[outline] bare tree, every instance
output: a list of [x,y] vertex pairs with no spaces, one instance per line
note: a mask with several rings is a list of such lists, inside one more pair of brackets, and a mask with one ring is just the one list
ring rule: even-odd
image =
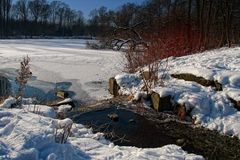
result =
[[32,0],[28,2],[28,7],[32,16],[33,16],[35,23],[39,20],[42,14],[44,9],[44,5],[46,4],[46,0]]
[[24,21],[27,21],[28,17],[28,11],[27,0],[18,0],[16,3],[17,9],[16,7],[19,17],[20,15],[20,19]]
[[56,24],[57,24],[57,12],[59,9],[61,5],[61,2],[59,1],[53,1],[50,3],[51,13],[51,23]]
[[20,27],[22,28],[22,32],[26,37],[27,35],[27,29],[28,13],[29,13],[28,10],[27,0],[18,0],[16,3],[16,8],[17,12],[16,10],[17,15],[19,15],[19,18],[21,22],[20,25],[21,23]]
[[0,32],[1,37],[4,36],[8,36],[9,27],[9,23],[10,11],[12,4],[11,0],[1,0],[0,3],[0,18],[1,34]]

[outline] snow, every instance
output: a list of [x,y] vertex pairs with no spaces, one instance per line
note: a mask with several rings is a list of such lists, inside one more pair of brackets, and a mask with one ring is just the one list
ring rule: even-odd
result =
[[52,120],[51,124],[52,122],[51,127],[55,129],[60,129],[65,128],[71,126],[72,126],[73,122],[70,118],[65,118],[67,119],[59,120]]
[[234,100],[239,101],[240,101],[240,89],[238,88],[229,88],[225,89],[225,91],[229,97],[234,98]]
[[121,88],[125,88],[121,90],[120,90],[122,95],[131,95],[135,88],[136,86],[137,88],[139,84],[140,85],[141,80],[138,75],[133,74],[129,74],[123,73],[124,74],[120,74],[116,76],[115,77],[115,78],[117,82]]
[[[180,160],[184,159],[193,160],[203,160],[202,156],[187,153],[181,149],[181,147],[174,145],[169,145],[159,148],[148,148],[144,149],[133,147],[126,147],[116,146],[112,143],[104,139],[103,134],[99,133],[93,134],[91,129],[86,128],[80,124],[74,124],[71,119],[58,120],[36,114],[20,109],[0,109],[0,159],[32,160],[40,160],[44,159],[51,160],[61,160],[102,159],[144,159],[154,160],[155,159],[173,159]],[[70,136],[65,144],[56,143],[55,138],[56,128],[61,128],[66,126],[72,126]]]
[[72,106],[70,105],[62,105],[58,107],[58,111],[56,112],[61,113],[65,113],[69,112],[72,108]]
[[174,73],[178,74],[179,73],[190,73],[209,80],[216,80],[223,85],[224,88],[232,87],[236,88],[240,88],[240,67],[239,63],[240,59],[240,50],[239,46],[234,48],[225,48],[217,49],[198,54],[169,59],[168,63],[169,67],[169,73],[173,74]]
[[118,75],[115,77],[118,84],[123,87],[130,88],[136,86],[140,83],[140,81],[139,77],[134,74],[121,74],[123,75]]
[[25,92],[26,97],[30,97],[34,96],[41,100],[46,99],[50,99],[53,92],[56,87],[66,90],[73,91],[74,93],[72,98],[83,101],[104,99],[110,97],[107,89],[108,79],[121,72],[123,67],[123,59],[120,52],[85,49],[85,40],[73,39],[43,39],[45,40],[37,39],[22,39],[20,40],[0,40],[0,72],[7,76],[12,81],[13,90],[17,91],[17,87],[15,83],[16,71],[20,66],[20,62],[24,56],[28,55],[31,59],[30,64],[33,76],[29,81]]
[[29,104],[27,105],[23,105],[22,108],[27,111],[30,112],[34,113],[47,117],[56,118],[56,110],[55,112],[54,108],[44,105],[33,104]]
[[22,98],[22,104],[26,105],[31,104],[36,104],[37,102],[36,98]]
[[[44,105],[32,104],[33,101],[34,103],[34,99],[28,98],[23,98],[22,101],[23,101],[22,106],[18,106],[16,105],[15,107],[24,109],[25,110],[29,112],[37,113],[38,114],[43,116],[55,118],[56,116],[56,111],[51,107]],[[4,101],[1,105],[0,103],[0,108],[8,108],[12,107],[13,104],[16,104],[17,100],[17,99],[11,96],[4,100]]]
[[63,100],[57,103],[57,104],[61,104],[68,103],[74,101],[70,98],[67,98]]
[[[221,133],[240,138],[240,113],[233,106],[229,98],[239,102],[240,99],[240,47],[233,48],[224,48],[212,50],[197,54],[180,57],[171,57],[160,62],[162,66],[168,65],[166,80],[164,78],[164,85],[157,85],[151,89],[162,97],[170,95],[176,103],[182,104],[190,111],[191,117],[195,119],[195,123],[210,129],[219,131]],[[116,76],[117,82],[120,86],[120,93],[133,95],[136,97],[143,93],[142,88],[144,84],[142,80],[138,83],[135,83],[137,79],[141,79],[139,72],[134,75],[123,75],[121,74]],[[198,77],[202,77],[208,80],[212,80],[217,81],[223,85],[223,91],[215,91],[215,89],[211,87],[205,87],[195,82],[186,81],[170,77],[170,74],[180,74],[185,73],[193,74]],[[163,70],[160,69],[158,75],[162,74]],[[128,85],[132,83],[137,85]],[[135,77],[134,79],[130,77]]]

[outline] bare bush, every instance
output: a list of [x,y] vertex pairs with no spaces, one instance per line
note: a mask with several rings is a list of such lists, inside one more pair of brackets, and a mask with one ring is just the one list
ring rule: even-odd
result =
[[[145,92],[146,90],[148,94],[152,88],[157,84],[161,83],[159,84],[163,84],[163,80],[161,79],[160,81],[160,78],[164,78],[163,76],[161,77],[157,74],[160,68],[165,66],[161,66],[158,60],[161,60],[163,56],[163,52],[159,52],[158,50],[159,49],[154,46],[154,42],[151,38],[147,38],[143,32],[142,28],[145,28],[142,26],[144,22],[141,22],[129,27],[117,27],[114,31],[114,37],[111,43],[118,50],[123,49],[125,52],[126,65],[125,67],[127,72],[132,73],[134,73],[138,71],[142,75],[145,86]],[[144,74],[145,70],[142,68],[145,67],[147,66],[148,70],[150,76],[146,79],[144,78]]]
[[27,83],[27,82],[31,76],[32,74],[32,72],[30,70],[30,59],[27,55],[26,57],[24,57],[22,61],[20,63],[20,68],[18,72],[18,74],[16,78],[16,82],[18,85],[18,89],[17,98],[20,105],[21,105],[22,101],[22,98],[24,94],[24,90]]

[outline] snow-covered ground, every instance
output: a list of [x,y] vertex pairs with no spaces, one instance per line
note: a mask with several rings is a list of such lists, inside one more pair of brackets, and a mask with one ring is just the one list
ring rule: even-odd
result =
[[113,76],[122,71],[122,65],[123,63],[121,53],[110,51],[91,50],[85,48],[85,40],[73,39],[48,39],[40,40],[42,39],[31,40],[20,39],[22,40],[0,40],[0,74],[3,73],[12,79],[13,84],[16,76],[16,71],[20,66],[20,62],[24,56],[28,55],[32,61],[30,63],[33,76],[29,82],[26,91],[26,96],[30,97],[33,96],[39,97],[43,99],[47,97],[51,99],[56,82],[58,87],[66,90],[73,91],[74,98],[81,101],[96,99],[103,99],[109,96],[107,89],[108,79]]
[[[0,159],[9,160],[77,160],[98,159],[100,160],[121,159],[125,160],[130,159],[146,159],[153,160],[157,159],[186,160],[199,160],[204,159],[200,156],[186,153],[179,147],[175,145],[168,145],[160,148],[144,149],[133,147],[124,147],[116,146],[112,143],[104,139],[103,134],[99,133],[93,134],[91,129],[86,128],[80,124],[73,124],[70,119],[58,120],[47,117],[37,114],[31,112],[31,110],[25,109],[10,109],[2,108],[0,111]],[[72,127],[70,136],[65,144],[56,143],[56,128],[59,128],[57,133],[59,133],[60,127],[71,126],[72,125]],[[46,106],[41,106],[41,108],[49,108]]]
[[[15,98],[9,97],[4,103],[0,104],[0,159],[8,160],[12,159],[17,160],[70,160],[93,159],[149,159],[153,160],[155,159],[200,160],[204,157],[186,153],[179,146],[173,145],[168,145],[160,148],[148,149],[144,149],[133,147],[119,147],[110,142],[105,140],[102,133],[93,134],[91,130],[86,128],[80,124],[73,124],[69,118],[61,121],[54,119],[59,112],[66,112],[72,107],[67,105],[60,106],[57,111],[47,106],[31,104],[34,103],[32,99],[24,99],[22,109],[8,109],[16,102]],[[55,86],[75,92],[74,99],[83,100],[102,99],[108,97],[107,86],[107,81],[110,77],[122,72],[122,63],[121,53],[109,51],[101,51],[85,49],[85,41],[81,40],[54,40],[0,40],[0,73],[8,77],[11,81],[13,89],[16,90],[15,79],[21,61],[24,56],[28,55],[31,60],[31,69],[33,73],[33,77],[29,81],[26,90],[26,96],[42,98],[51,97]],[[56,143],[56,135],[64,125],[72,125],[70,136],[65,144]],[[61,102],[70,101],[68,99]]]
[[[233,48],[224,48],[208,51],[198,54],[180,57],[176,58],[172,57],[162,61],[162,66],[168,66],[167,75],[163,86],[158,85],[151,89],[160,94],[161,97],[171,95],[175,102],[185,105],[186,109],[190,111],[191,116],[195,119],[195,123],[199,124],[212,130],[216,130],[222,133],[232,136],[236,136],[240,138],[240,113],[233,106],[229,99],[230,98],[239,101],[240,99],[240,47]],[[135,97],[139,97],[139,95],[144,94],[141,89],[144,85],[139,73],[134,74],[121,74],[116,76],[117,82],[121,87],[120,92],[123,94],[135,94]],[[173,74],[188,73],[211,80],[216,80],[223,85],[223,91],[217,91],[210,87],[205,87],[195,82],[191,82],[173,78],[169,75],[175,73]],[[158,75],[161,75],[166,72],[164,69],[160,69]]]

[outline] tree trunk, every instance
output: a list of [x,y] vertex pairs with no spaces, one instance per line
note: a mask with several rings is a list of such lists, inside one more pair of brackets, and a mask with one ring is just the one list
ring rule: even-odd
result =
[[230,0],[228,1],[226,1],[227,9],[227,13],[225,25],[226,29],[226,35],[228,47],[231,47],[231,37],[230,32],[232,25],[232,19],[231,21],[232,17],[232,1]]
[[200,24],[199,27],[200,25],[200,32],[199,45],[200,50],[201,49],[203,49],[201,48],[206,46],[203,46],[204,32],[204,23],[203,19],[204,21],[204,16],[205,4],[205,0],[202,0],[202,4],[200,1],[200,15],[199,13],[200,17],[199,16],[200,20],[199,19]]
[[192,0],[189,0],[188,7],[188,25],[187,23],[188,27],[187,25],[187,31],[188,45],[188,52],[191,52],[192,47],[191,40],[191,28],[192,30],[191,25],[191,12],[192,8],[191,10],[192,6]]
[[2,1],[0,0],[0,27],[1,27],[0,32],[0,36],[2,39],[3,34],[2,36],[3,32],[3,23],[2,10]]
[[210,24],[212,23],[210,23],[211,17],[210,19],[212,11],[212,7],[213,3],[212,0],[209,0],[208,15],[207,13],[206,22],[206,28],[204,38],[204,46],[206,47],[210,47],[208,46],[207,45],[209,41],[209,39],[213,38],[211,37],[209,37]]

